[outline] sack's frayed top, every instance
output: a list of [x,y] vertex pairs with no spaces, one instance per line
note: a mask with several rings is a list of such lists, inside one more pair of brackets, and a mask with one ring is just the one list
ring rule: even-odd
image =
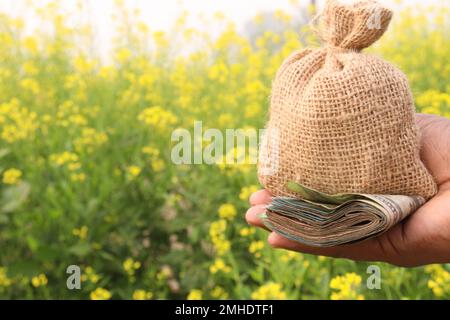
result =
[[[267,137],[259,164],[259,180],[273,195],[296,196],[286,188],[286,182],[293,181],[328,194],[343,193],[391,194],[419,195],[428,199],[437,192],[437,186],[432,176],[422,162],[419,155],[419,133],[414,120],[415,109],[409,84],[404,74],[391,64],[377,57],[359,52],[380,38],[386,30],[392,17],[392,12],[375,1],[358,1],[351,5],[335,0],[328,0],[320,17],[320,35],[325,44],[321,49],[306,49],[296,52],[286,59],[278,71],[273,84],[269,120],[266,127],[272,134]],[[273,166],[277,167],[268,174],[265,168]]]

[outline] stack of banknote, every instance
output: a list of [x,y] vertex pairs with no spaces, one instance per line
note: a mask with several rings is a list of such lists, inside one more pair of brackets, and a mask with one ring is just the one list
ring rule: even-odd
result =
[[262,216],[265,226],[289,239],[311,246],[329,247],[358,241],[376,236],[386,231],[416,210],[425,203],[425,199],[419,196],[360,194],[342,194],[330,195],[308,188],[297,183],[289,182],[288,187],[299,195],[295,198],[285,197],[274,197]]

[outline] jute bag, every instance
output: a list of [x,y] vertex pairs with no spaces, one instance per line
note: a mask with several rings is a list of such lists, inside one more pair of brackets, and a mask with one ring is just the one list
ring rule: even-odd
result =
[[[364,54],[360,51],[371,45],[386,31],[393,13],[374,1],[359,1],[351,5],[335,0],[328,0],[320,17],[322,38],[326,45],[319,49],[305,49],[295,53],[285,60],[278,72],[273,84],[269,117],[266,128],[269,133],[259,164],[259,178],[262,185],[276,196],[296,196],[286,188],[286,183],[292,181],[329,194],[346,192],[351,193],[421,195],[426,198],[432,197],[437,191],[436,183],[419,158],[419,133],[415,123],[413,98],[405,75],[391,64],[377,57]],[[274,169],[267,173],[266,167]]]

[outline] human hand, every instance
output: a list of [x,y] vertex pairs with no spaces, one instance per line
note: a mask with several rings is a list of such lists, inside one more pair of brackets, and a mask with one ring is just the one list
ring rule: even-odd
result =
[[[414,213],[385,233],[377,237],[353,244],[342,245],[328,248],[311,247],[289,240],[274,232],[269,233],[268,242],[272,247],[302,252],[310,254],[327,256],[339,258],[346,258],[359,261],[382,261],[401,266],[410,267],[434,263],[450,263],[450,119],[432,115],[416,114],[416,120],[421,132],[421,159],[436,179],[438,186],[438,193]],[[266,229],[257,215],[264,213],[264,208],[270,201],[271,194],[266,190],[261,190],[254,193],[250,198],[251,207],[246,214],[246,219],[249,224]]]

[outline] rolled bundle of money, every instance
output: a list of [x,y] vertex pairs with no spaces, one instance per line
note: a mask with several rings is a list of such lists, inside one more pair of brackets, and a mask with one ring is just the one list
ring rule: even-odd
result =
[[319,19],[318,29],[324,44],[324,48],[299,50],[286,59],[279,70],[273,84],[266,139],[262,144],[258,171],[260,183],[275,196],[296,196],[295,192],[287,188],[287,182],[292,181],[328,194],[345,193],[417,195],[427,199],[433,196],[437,191],[436,183],[419,157],[419,133],[414,121],[414,106],[411,91],[405,75],[391,64],[377,57],[365,54],[360,51],[369,46],[382,36],[387,29],[393,13],[374,0],[355,1],[351,4],[337,0],[328,0]]
[[292,240],[313,246],[325,247],[351,243],[379,235],[387,230],[416,210],[426,201],[420,196],[361,194],[344,194],[328,195],[293,182],[288,185],[299,196],[296,198],[276,196],[267,207],[266,212],[262,216],[264,224],[270,229]]

